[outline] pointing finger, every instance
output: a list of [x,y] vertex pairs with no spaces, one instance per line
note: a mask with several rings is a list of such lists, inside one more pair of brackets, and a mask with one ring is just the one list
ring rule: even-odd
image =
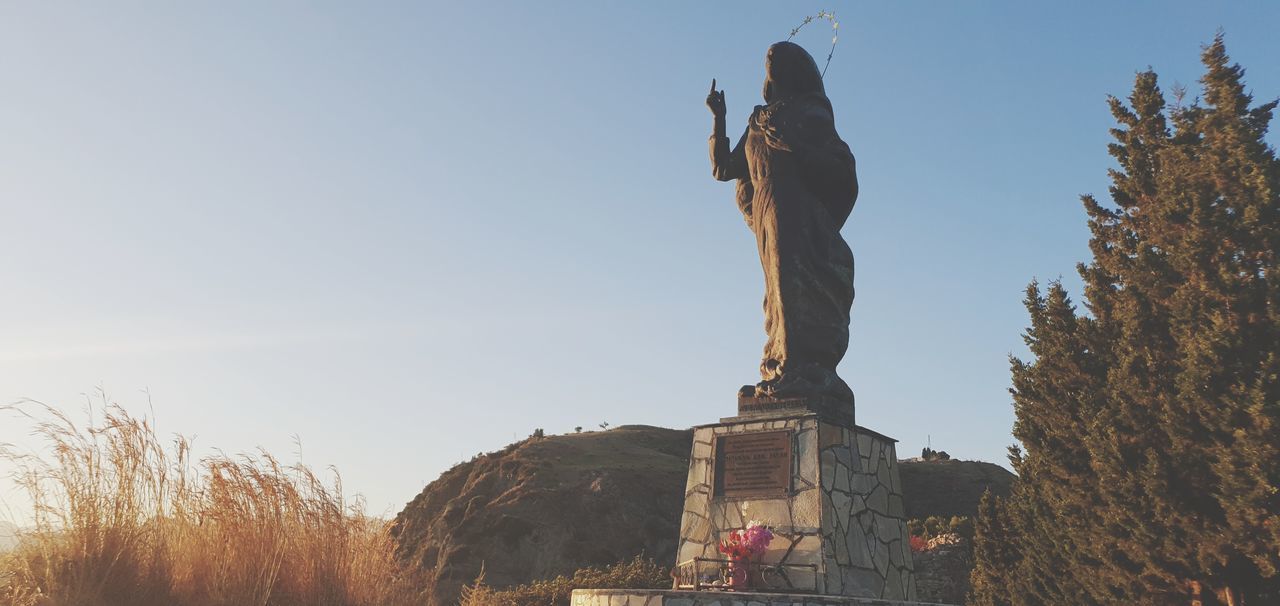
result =
[[711,84],[711,92],[714,93],[716,88],[716,80],[714,77]]

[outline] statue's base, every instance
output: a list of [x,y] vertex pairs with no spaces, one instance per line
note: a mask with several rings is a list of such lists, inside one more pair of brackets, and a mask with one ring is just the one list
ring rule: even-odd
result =
[[815,414],[824,421],[847,426],[855,426],[854,403],[822,395],[778,397],[748,396],[739,394],[738,399],[738,417],[720,419],[724,423],[750,420],[757,417],[793,413],[799,414],[810,413]]
[[646,590],[626,589],[579,589],[572,592],[572,606],[794,606],[798,604],[806,606],[945,606],[920,602],[856,597],[746,592]]
[[807,593],[805,604],[887,604],[895,602],[848,602],[849,597],[909,601],[917,597],[894,440],[850,423],[836,423],[808,409],[795,412],[757,413],[695,428],[681,528],[674,588],[708,592],[707,602],[669,602],[673,604],[713,604],[716,596],[742,595],[716,591],[716,584],[729,576],[730,565],[717,547],[730,533],[756,521],[773,529],[774,539],[757,562],[759,582],[751,586],[785,594]]

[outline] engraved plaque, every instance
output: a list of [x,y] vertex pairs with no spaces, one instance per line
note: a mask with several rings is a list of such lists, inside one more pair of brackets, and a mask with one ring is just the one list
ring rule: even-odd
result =
[[792,431],[771,431],[724,435],[717,438],[715,454],[715,496],[730,497],[785,497],[790,495],[792,459],[791,455]]

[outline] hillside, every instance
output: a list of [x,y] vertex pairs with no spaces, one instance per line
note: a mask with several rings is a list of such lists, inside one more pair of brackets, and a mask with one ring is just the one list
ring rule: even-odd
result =
[[1002,496],[1007,495],[1015,477],[1011,472],[995,464],[977,461],[943,460],[927,461],[912,459],[901,461],[900,476],[903,484],[904,504],[908,518],[922,518],[930,516],[971,516],[976,514],[978,504],[988,487],[996,494]]
[[416,563],[429,574],[431,606],[453,605],[461,586],[474,580],[484,564],[486,583],[499,587],[570,572],[586,566],[611,564],[644,552],[661,562],[674,559],[692,432],[644,426],[623,426],[611,430],[528,439],[454,467],[426,487],[396,518],[394,531],[400,543],[400,555]]
[[[452,606],[462,585],[474,580],[483,566],[487,583],[498,588],[567,573],[586,566],[611,564],[643,553],[662,563],[674,560],[692,432],[645,426],[622,426],[609,431],[531,438],[455,466],[426,487],[396,518],[394,531],[400,544],[399,555],[426,570],[431,582],[431,606]],[[903,461],[900,470],[909,517],[972,515],[986,487],[1005,494],[1014,475],[994,464],[968,461],[921,462]]]

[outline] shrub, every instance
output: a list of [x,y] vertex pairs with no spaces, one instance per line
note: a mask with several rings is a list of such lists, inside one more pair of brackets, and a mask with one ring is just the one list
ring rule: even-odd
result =
[[951,457],[947,452],[934,450],[928,447],[922,448],[921,459],[925,461],[946,461],[951,459]]
[[936,516],[931,516],[923,519],[917,518],[908,520],[907,524],[909,533],[912,537],[919,537],[926,541],[947,534],[955,534],[967,540],[972,539],[974,534],[973,518],[965,516],[954,516],[947,518]]
[[665,589],[671,587],[672,581],[669,568],[661,566],[651,560],[637,555],[634,559],[604,568],[586,568],[578,570],[570,577],[561,575],[555,578],[499,590],[484,585],[482,572],[473,584],[463,589],[460,606],[569,606],[573,589],[613,588],[620,589]]

